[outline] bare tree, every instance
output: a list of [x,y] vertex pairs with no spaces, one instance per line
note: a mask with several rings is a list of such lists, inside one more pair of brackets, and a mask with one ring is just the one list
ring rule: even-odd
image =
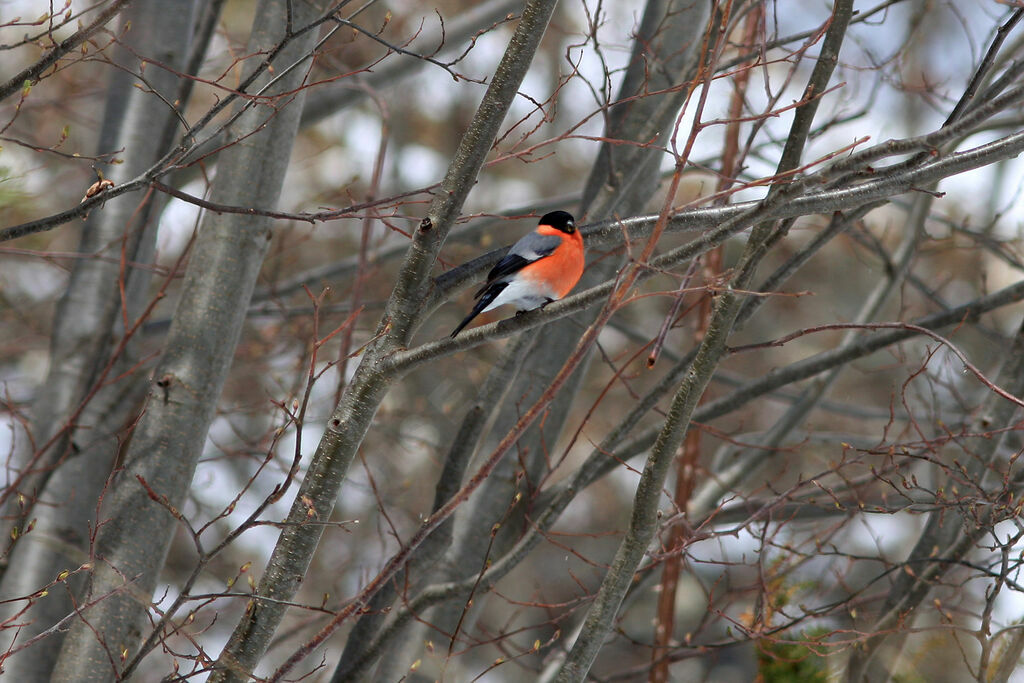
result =
[[[471,680],[486,674],[502,680],[884,680],[905,675],[1009,681],[1021,657],[1019,438],[1024,387],[1019,181],[1023,9],[983,2],[767,3],[745,0],[649,0],[643,5],[537,0],[409,6],[268,0],[246,9],[223,3],[102,2],[86,6],[69,1],[41,15],[2,19],[0,43],[17,73],[0,86],[2,165],[0,408],[6,422],[0,667],[18,680]],[[589,263],[576,292],[541,309],[448,335],[471,289],[539,215],[556,207],[572,211],[584,227]]]

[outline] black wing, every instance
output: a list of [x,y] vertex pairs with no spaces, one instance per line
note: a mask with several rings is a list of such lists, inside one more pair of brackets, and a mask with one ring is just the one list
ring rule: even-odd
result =
[[540,235],[535,232],[526,235],[511,247],[508,252],[491,270],[488,274],[486,284],[476,293],[475,298],[480,297],[489,286],[496,281],[514,274],[530,263],[549,255],[559,246],[561,240],[558,236],[550,235]]

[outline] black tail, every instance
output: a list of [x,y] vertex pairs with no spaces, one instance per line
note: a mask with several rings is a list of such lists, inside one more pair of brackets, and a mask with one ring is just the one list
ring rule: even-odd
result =
[[483,288],[476,296],[480,297],[469,314],[455,329],[449,337],[453,338],[473,320],[478,315],[504,290],[508,283],[504,282],[495,282]]

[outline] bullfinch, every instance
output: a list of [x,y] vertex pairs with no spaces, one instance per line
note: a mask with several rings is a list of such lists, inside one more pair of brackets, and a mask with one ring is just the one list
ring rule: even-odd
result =
[[564,211],[556,211],[544,214],[536,229],[516,242],[489,273],[485,284],[473,297],[478,300],[469,314],[451,334],[452,339],[479,314],[505,304],[514,304],[519,311],[532,310],[562,298],[571,291],[580,278],[584,267],[584,249],[583,242],[572,215]]

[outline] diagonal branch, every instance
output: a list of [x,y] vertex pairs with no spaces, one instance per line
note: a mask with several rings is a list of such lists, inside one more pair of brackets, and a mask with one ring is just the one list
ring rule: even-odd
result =
[[470,125],[460,143],[439,191],[414,235],[373,342],[364,353],[363,358],[323,434],[259,586],[252,605],[236,627],[217,663],[211,681],[245,680],[261,658],[285,612],[278,600],[290,600],[305,574],[324,528],[320,524],[304,525],[313,511],[313,519],[329,519],[346,473],[394,376],[381,370],[384,356],[406,345],[419,318],[422,302],[430,285],[430,274],[438,253],[459,214],[523,80],[555,8],[556,0],[532,0],[526,7],[515,32]]

